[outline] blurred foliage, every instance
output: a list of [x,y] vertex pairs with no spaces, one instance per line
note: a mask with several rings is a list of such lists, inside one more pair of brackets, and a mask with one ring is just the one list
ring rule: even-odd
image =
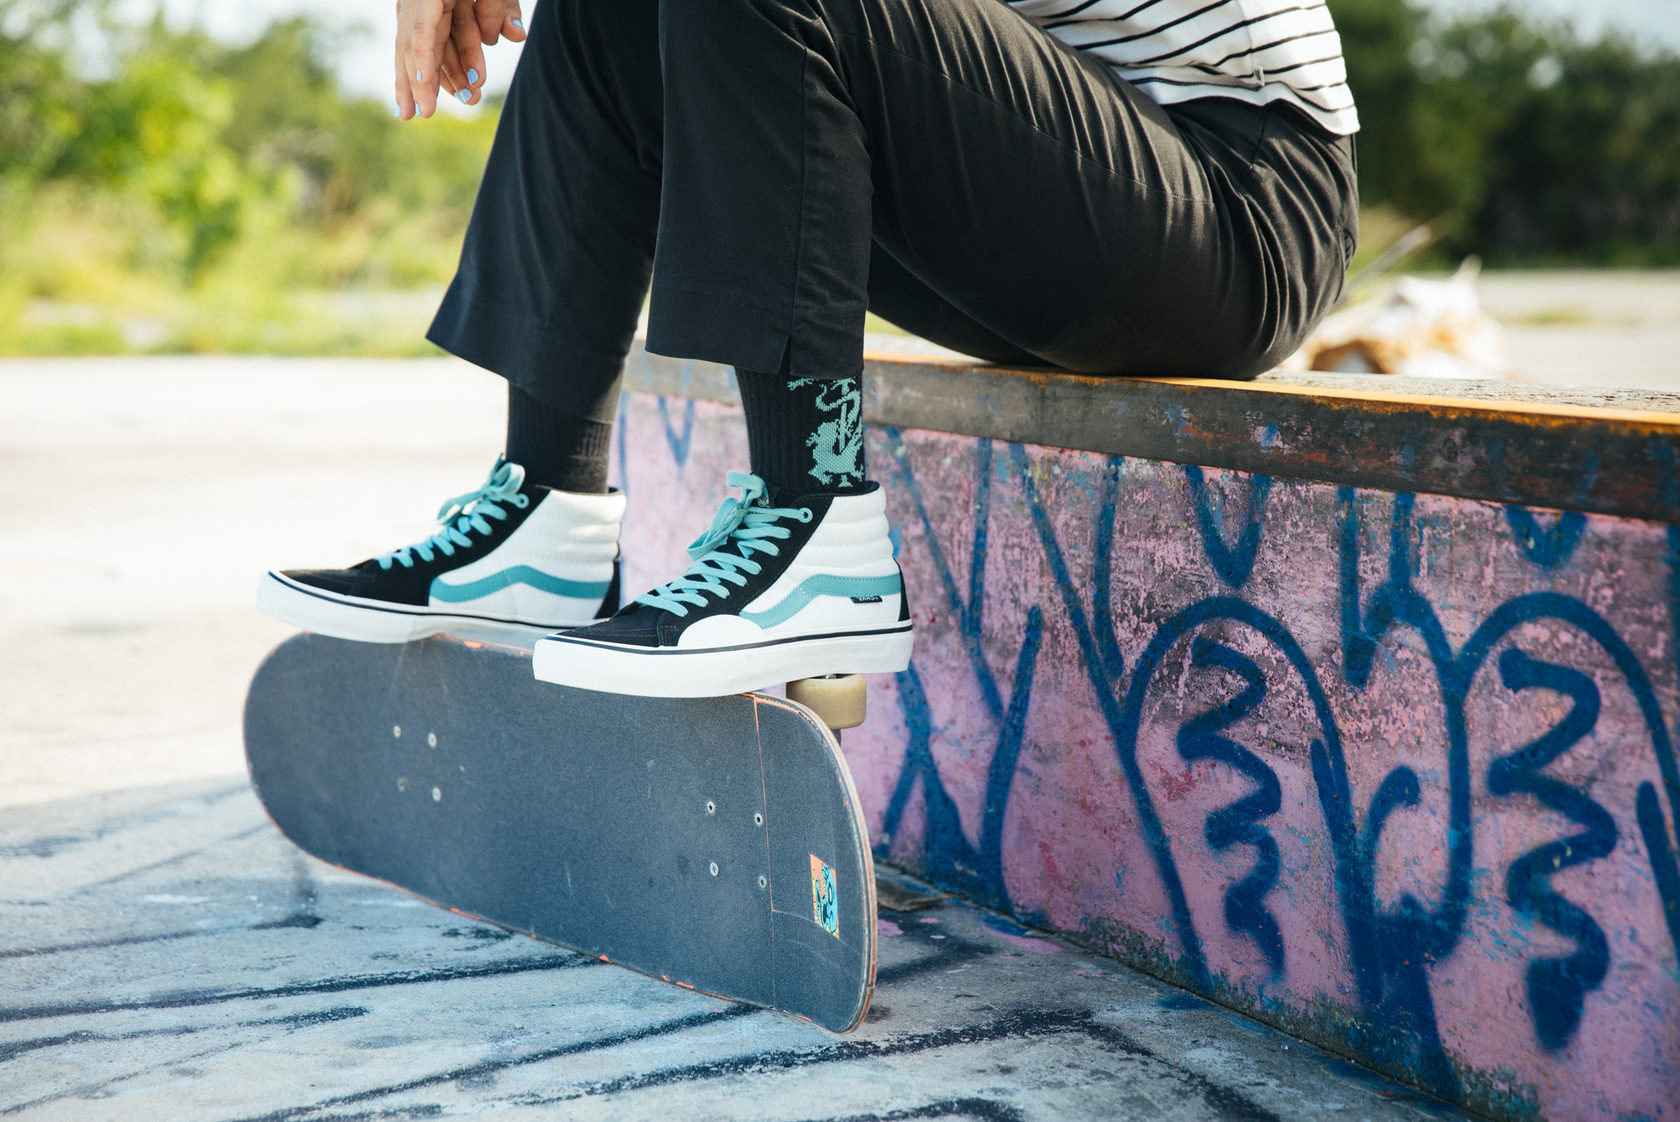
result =
[[[136,29],[101,20],[100,0],[0,0],[0,353],[54,353],[109,350],[424,353],[425,312],[452,272],[495,124],[494,107],[469,118],[440,113],[429,121],[400,124],[385,105],[344,95],[325,63],[319,29],[300,19],[273,24],[255,43],[231,48],[198,32],[172,32],[160,20]],[[91,25],[112,45],[110,75],[91,80],[75,73],[70,43]],[[431,294],[422,301],[353,299],[346,292],[418,289]]]
[[1491,264],[1680,265],[1680,57],[1648,52],[1623,39],[1584,42],[1566,28],[1537,25],[1509,10],[1439,22],[1400,0],[1328,0],[1341,36],[1363,127],[1358,142],[1362,203],[1436,224],[1445,256],[1478,253]]
[[[345,95],[326,64],[327,31],[304,21],[277,22],[252,44],[232,47],[161,23],[126,27],[106,15],[110,0],[0,0],[0,354],[114,351],[256,351],[276,353],[428,353],[421,334],[438,290],[450,276],[495,125],[495,106],[468,118],[442,113],[427,122],[398,123],[384,104]],[[1329,0],[1342,35],[1364,129],[1358,140],[1368,254],[1421,220],[1435,224],[1442,260],[1477,252],[1492,264],[1680,265],[1680,60],[1616,40],[1591,43],[1504,12],[1441,22],[1402,0]],[[79,71],[90,32],[110,46],[110,66],[97,78]]]

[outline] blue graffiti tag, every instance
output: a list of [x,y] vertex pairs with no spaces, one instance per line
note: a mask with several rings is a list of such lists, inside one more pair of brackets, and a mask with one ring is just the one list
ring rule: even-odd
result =
[[876,847],[880,857],[887,858],[912,791],[920,783],[927,822],[927,858],[930,875],[980,900],[1007,910],[1010,904],[1002,866],[1002,834],[1011,786],[1018,764],[1043,630],[1042,610],[1030,608],[1018,653],[1007,707],[981,644],[991,485],[992,443],[980,440],[976,450],[975,522],[970,553],[970,581],[966,601],[959,593],[902,442],[891,429],[887,433],[905,491],[913,503],[940,578],[946,610],[956,621],[989,714],[998,722],[998,738],[990,762],[978,846],[968,842],[956,805],[944,787],[931,751],[933,719],[926,695],[914,667],[897,675],[900,705],[910,734],[904,765],[883,817],[884,840]]
[[678,469],[685,468],[692,442],[695,427],[696,405],[694,398],[686,398],[684,406],[682,428],[680,434],[673,426],[666,396],[661,395],[657,398],[658,408],[666,439]]
[[[1584,634],[1608,655],[1640,710],[1670,810],[1680,810],[1680,765],[1654,688],[1636,653],[1605,619],[1578,599],[1552,592],[1534,592],[1503,602],[1468,640],[1458,662],[1459,699],[1492,649],[1523,623],[1540,622],[1554,627],[1564,624]],[[1680,948],[1680,859],[1654,783],[1643,781],[1636,792],[1636,815],[1673,946]]]
[[1517,751],[1492,761],[1487,773],[1488,789],[1495,795],[1526,794],[1586,829],[1570,837],[1536,848],[1510,865],[1506,880],[1507,899],[1515,909],[1576,942],[1578,951],[1564,958],[1540,958],[1529,963],[1526,981],[1538,1035],[1545,1048],[1556,1050],[1566,1046],[1580,1022],[1585,994],[1599,987],[1609,968],[1609,947],[1603,930],[1585,911],[1549,887],[1551,874],[1610,855],[1618,841],[1617,825],[1608,811],[1579,791],[1541,771],[1593,731],[1600,713],[1600,693],[1591,678],[1576,670],[1539,661],[1512,646],[1499,656],[1500,677],[1508,690],[1545,689],[1568,697],[1572,704],[1567,714],[1545,734]]
[[[1254,868],[1224,895],[1226,926],[1260,947],[1276,979],[1288,968],[1279,926],[1266,903],[1282,872],[1276,841],[1262,825],[1282,804],[1276,773],[1226,732],[1262,704],[1269,686],[1260,662],[1224,641],[1234,627],[1255,635],[1305,692],[1315,730],[1309,738],[1311,772],[1327,833],[1349,964],[1361,1008],[1359,1048],[1375,1062],[1450,1098],[1462,1089],[1440,1033],[1429,973],[1462,943],[1473,896],[1474,840],[1468,699],[1483,667],[1495,653],[1500,680],[1509,691],[1546,690],[1571,700],[1571,711],[1535,742],[1490,760],[1486,786],[1495,796],[1528,798],[1576,823],[1580,831],[1517,858],[1506,871],[1505,891],[1512,908],[1575,942],[1572,953],[1530,961],[1526,981],[1536,1034],[1545,1048],[1564,1048],[1578,1031],[1587,999],[1610,968],[1608,940],[1595,918],[1550,885],[1560,870],[1600,859],[1618,844],[1616,821],[1603,806],[1542,770],[1592,730],[1599,710],[1598,686],[1582,671],[1541,662],[1510,644],[1511,632],[1526,624],[1571,628],[1607,654],[1643,716],[1660,780],[1639,785],[1634,810],[1673,942],[1680,948],[1680,839],[1669,819],[1680,806],[1680,771],[1652,684],[1634,652],[1609,623],[1581,601],[1552,591],[1520,595],[1500,604],[1456,651],[1432,603],[1415,587],[1420,538],[1413,494],[1388,495],[1385,576],[1363,589],[1364,513],[1376,497],[1340,487],[1340,674],[1349,689],[1366,690],[1381,654],[1401,628],[1415,632],[1433,669],[1445,724],[1441,753],[1447,809],[1438,894],[1431,903],[1407,893],[1391,905],[1379,904],[1374,885],[1385,828],[1397,811],[1422,805],[1422,780],[1412,766],[1395,766],[1380,780],[1363,812],[1354,799],[1339,728],[1316,668],[1288,626],[1237,595],[1199,599],[1157,625],[1128,671],[1115,628],[1112,591],[1117,505],[1126,461],[1108,456],[1098,483],[1091,581],[1075,581],[1027,450],[1010,443],[1006,468],[1019,482],[1048,572],[1047,585],[1063,609],[1137,810],[1140,828],[1165,893],[1183,977],[1204,994],[1218,991],[1169,838],[1137,756],[1146,698],[1171,654],[1188,640],[1193,667],[1236,677],[1238,692],[1211,710],[1184,720],[1177,731],[1179,754],[1188,763],[1209,760],[1237,770],[1253,787],[1236,802],[1208,814],[1203,836],[1216,851],[1245,845],[1255,856]],[[1001,841],[1045,626],[1040,605],[1027,613],[1007,700],[983,648],[988,530],[996,468],[991,441],[974,444],[974,528],[962,590],[925,506],[909,447],[896,429],[881,429],[893,467],[927,546],[944,612],[953,620],[986,711],[999,729],[988,772],[977,841],[970,841],[932,755],[933,714],[915,666],[899,676],[899,695],[908,735],[902,770],[886,810],[885,856],[914,791],[920,787],[927,820],[927,876],[984,900],[1009,907]],[[1234,544],[1227,542],[1199,471],[1187,471],[1206,561],[1225,585],[1239,590],[1252,574],[1262,541],[1269,482],[1252,482],[1243,527]],[[1563,515],[1549,527],[1506,511],[1530,559],[1547,570],[1567,561],[1583,533],[1577,516]],[[1680,633],[1680,527],[1669,533],[1675,627]]]
[[1232,588],[1241,588],[1250,577],[1257,557],[1264,523],[1263,515],[1272,484],[1271,476],[1259,474],[1248,476],[1248,492],[1243,524],[1234,546],[1227,544],[1221,529],[1219,513],[1206,483],[1203,469],[1196,465],[1184,465],[1184,471],[1191,490],[1192,501],[1206,557],[1218,576]]
[[1204,836],[1211,847],[1221,852],[1239,844],[1254,850],[1257,860],[1249,875],[1226,891],[1224,910],[1228,929],[1248,935],[1265,954],[1274,980],[1283,976],[1284,946],[1278,922],[1264,906],[1264,899],[1277,882],[1281,868],[1278,843],[1259,823],[1279,811],[1282,791],[1276,774],[1259,756],[1221,733],[1252,713],[1265,699],[1267,687],[1258,664],[1233,648],[1199,635],[1191,645],[1192,664],[1199,668],[1224,670],[1241,678],[1244,687],[1227,701],[1180,726],[1177,741],[1179,754],[1187,764],[1209,759],[1239,771],[1255,788],[1243,798],[1208,815]]
[[1526,556],[1543,569],[1550,571],[1568,561],[1577,547],[1586,524],[1585,516],[1578,512],[1563,512],[1554,517],[1550,526],[1543,530],[1538,516],[1526,508],[1515,506],[1505,506],[1504,514]]

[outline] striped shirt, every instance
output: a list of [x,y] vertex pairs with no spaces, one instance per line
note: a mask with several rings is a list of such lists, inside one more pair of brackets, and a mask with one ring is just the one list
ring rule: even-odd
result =
[[1346,135],[1358,130],[1358,121],[1347,79],[1340,39],[1323,0],[1006,0],[1011,7],[1057,38],[1108,63],[1128,81],[1160,104],[1213,96],[1234,98],[1259,105],[1284,100],[1297,105],[1334,133]]

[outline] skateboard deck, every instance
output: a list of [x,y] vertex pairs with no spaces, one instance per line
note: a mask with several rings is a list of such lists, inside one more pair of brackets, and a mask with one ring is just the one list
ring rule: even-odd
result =
[[876,898],[867,829],[851,777],[834,735],[803,706],[764,693],[701,699],[630,698],[535,682],[528,652],[443,638],[383,646],[304,634],[283,642],[257,670],[244,715],[247,758],[255,791],[279,830],[304,850],[329,863],[394,884],[438,905],[708,994],[787,1012],[841,1033],[857,1026],[869,1005],[876,965]]

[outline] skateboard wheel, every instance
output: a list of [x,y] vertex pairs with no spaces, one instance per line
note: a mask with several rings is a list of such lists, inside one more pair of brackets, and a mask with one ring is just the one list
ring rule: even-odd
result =
[[787,686],[787,698],[808,707],[833,731],[859,726],[866,718],[866,686],[864,677],[858,673],[808,678],[789,682]]

